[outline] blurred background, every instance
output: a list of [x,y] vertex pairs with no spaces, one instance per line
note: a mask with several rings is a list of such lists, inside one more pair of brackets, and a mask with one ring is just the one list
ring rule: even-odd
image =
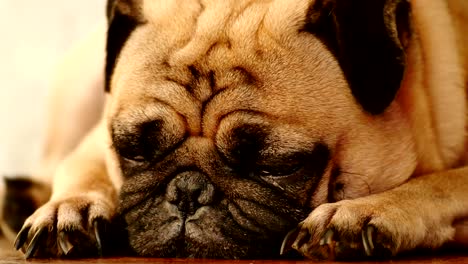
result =
[[51,77],[60,59],[72,46],[89,33],[101,22],[105,19],[105,0],[82,0],[78,1],[62,0],[0,0],[0,175],[30,174],[38,165],[45,125],[45,105]]

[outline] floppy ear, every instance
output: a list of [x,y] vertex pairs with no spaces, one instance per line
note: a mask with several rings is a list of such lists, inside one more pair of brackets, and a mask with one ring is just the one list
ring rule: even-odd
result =
[[403,77],[405,66],[405,45],[409,37],[410,29],[409,19],[410,13],[410,5],[408,0],[318,0],[313,3],[308,12],[308,21],[304,29],[316,35],[328,45],[336,57],[348,81],[354,96],[363,109],[372,114],[380,114],[389,106],[395,97]]
[[108,0],[107,5],[107,12],[108,26],[106,50],[105,82],[105,91],[110,92],[110,81],[119,55],[125,43],[137,26],[144,23],[139,10],[140,2],[139,0]]

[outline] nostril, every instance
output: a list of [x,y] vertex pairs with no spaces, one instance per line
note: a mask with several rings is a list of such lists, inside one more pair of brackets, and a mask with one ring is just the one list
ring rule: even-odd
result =
[[174,180],[170,182],[166,190],[166,197],[167,201],[171,203],[176,204],[179,198],[179,196],[178,189]]
[[191,215],[195,213],[198,208],[212,203],[215,191],[214,186],[209,181],[205,175],[196,171],[189,171],[178,174],[169,184],[166,190],[166,197],[167,201],[177,206],[179,211],[187,215]]
[[213,185],[209,183],[208,183],[204,189],[202,190],[200,190],[200,194],[197,196],[198,198],[197,200],[199,204],[203,205],[207,205],[212,203],[213,202],[214,194],[215,190]]

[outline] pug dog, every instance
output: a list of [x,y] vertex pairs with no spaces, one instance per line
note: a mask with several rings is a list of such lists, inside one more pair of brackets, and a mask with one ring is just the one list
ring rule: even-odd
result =
[[[468,146],[467,135],[468,3],[463,0],[188,0],[109,0],[108,5],[108,27],[77,52],[62,80],[52,113],[51,146],[46,166],[53,175],[51,198],[26,219],[14,245],[23,251],[26,258],[98,255],[106,246],[106,227],[118,222],[126,234],[113,239],[127,241],[131,252],[140,256],[161,257],[240,258],[275,258],[291,249],[309,258],[345,260],[392,256],[418,249],[436,249],[449,244],[460,246],[468,245]],[[102,80],[102,89],[96,89],[96,80]],[[91,70],[102,67],[103,73]]]

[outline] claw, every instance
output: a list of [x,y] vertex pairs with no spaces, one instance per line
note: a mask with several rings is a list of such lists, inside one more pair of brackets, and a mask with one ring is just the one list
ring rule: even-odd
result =
[[102,243],[101,237],[100,234],[99,227],[101,222],[102,221],[97,219],[93,221],[93,225],[94,233],[96,240],[97,247],[98,253],[98,254],[101,258],[103,256]]
[[61,231],[58,236],[58,243],[64,255],[68,255],[73,248],[74,248],[73,244],[69,241],[67,233],[63,231]]
[[14,247],[17,251],[18,250],[21,248],[22,248],[26,241],[30,230],[31,228],[31,226],[26,226],[21,229],[16,238],[14,243]]
[[296,228],[287,233],[282,243],[280,251],[280,255],[283,255],[292,249],[292,245],[298,236],[299,235],[300,227],[296,227]]
[[46,227],[42,227],[36,232],[27,249],[25,254],[25,258],[28,259],[32,257],[38,248],[39,244],[39,242],[43,237],[43,235],[47,232],[48,228]]
[[328,229],[323,236],[319,242],[319,244],[322,248],[322,255],[321,257],[325,259],[331,260],[336,258],[336,247],[338,246],[338,242],[335,242],[334,239],[335,232],[331,229]]
[[324,235],[320,241],[320,246],[328,245],[332,244],[333,240],[334,231],[332,229],[328,229],[326,233]]
[[369,226],[368,226],[363,230],[362,231],[361,235],[364,249],[367,256],[373,256],[374,249],[373,236],[373,235],[375,231],[375,227],[371,225]]

